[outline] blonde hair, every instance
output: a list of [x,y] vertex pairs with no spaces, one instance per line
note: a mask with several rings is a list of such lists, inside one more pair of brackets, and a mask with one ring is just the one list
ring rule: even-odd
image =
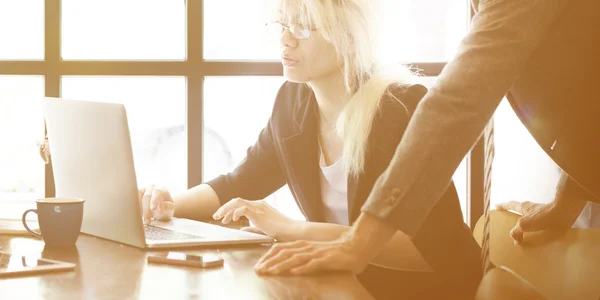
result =
[[379,24],[377,1],[369,0],[280,0],[279,10],[284,22],[301,24],[318,30],[325,40],[332,44],[342,64],[345,84],[347,90],[352,95],[336,120],[336,131],[343,144],[342,159],[347,170],[351,174],[356,176],[364,170],[365,158],[368,149],[368,139],[374,118],[378,112],[380,100],[389,86],[393,84],[399,85],[413,83],[416,77],[406,66],[396,65],[390,68],[384,68],[382,63],[377,59],[377,55]]

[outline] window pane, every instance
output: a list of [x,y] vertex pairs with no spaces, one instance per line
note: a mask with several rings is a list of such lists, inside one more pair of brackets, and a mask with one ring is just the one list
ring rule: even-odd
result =
[[42,76],[0,76],[0,141],[1,145],[0,150],[0,200],[27,200],[31,201],[44,196],[44,163],[39,154],[37,142],[43,140],[44,134],[44,126],[42,108],[42,101],[44,94],[44,81]]
[[228,0],[204,0],[204,58],[209,59],[229,59],[256,60],[279,59],[279,41],[270,37],[265,28],[265,24],[269,19],[268,1]]
[[[280,77],[207,77],[205,81],[204,94],[204,160],[203,173],[205,180],[209,180],[219,175],[233,170],[246,156],[246,150],[256,142],[260,132],[266,125],[272,111],[272,107],[277,93],[284,80]],[[305,220],[297,206],[288,187],[285,186],[265,200],[285,214],[296,219]]]
[[40,60],[44,58],[44,0],[0,0],[0,39],[1,43],[0,50],[0,60]]
[[[458,43],[467,31],[468,19],[468,1],[464,0],[383,0],[381,8],[382,33],[381,31],[382,46],[379,54],[383,59],[396,62],[417,62],[446,61],[455,54]],[[272,7],[266,6],[274,1],[255,1],[233,0],[205,0],[204,17],[205,59],[243,59],[254,60],[279,58],[279,41],[268,35],[263,24],[272,18]],[[237,7],[233,11],[230,7]]]
[[458,44],[467,31],[468,23],[468,0],[385,0],[382,2],[383,26],[382,38],[383,44],[381,55],[384,59],[396,62],[438,62],[447,61],[455,54]]
[[173,60],[181,60],[185,58],[185,1],[175,0],[62,0],[62,55],[64,59],[154,60],[158,59]]
[[495,155],[492,174],[492,185],[491,208],[499,203],[512,200],[519,201],[529,201],[543,203],[549,203],[554,197],[555,190],[560,174],[560,169],[537,143],[512,109],[508,102],[505,98],[497,109],[494,116],[495,128]]
[[186,155],[185,118],[186,80],[182,77],[139,77],[67,76],[62,79],[62,96],[67,99],[100,101],[104,102],[123,103],[126,107],[131,134],[138,185],[143,186],[153,183],[166,186],[172,191],[181,191],[187,189],[187,164]]
[[[467,214],[466,216],[467,208],[467,161],[468,155],[466,155],[456,170],[453,176],[453,180],[459,197],[461,207],[463,214],[464,221],[467,222]],[[428,88],[431,88],[435,83],[438,77],[421,77],[421,83]]]

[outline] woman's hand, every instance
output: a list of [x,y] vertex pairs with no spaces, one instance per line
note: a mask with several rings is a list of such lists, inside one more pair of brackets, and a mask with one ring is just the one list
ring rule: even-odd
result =
[[144,224],[150,224],[151,220],[153,219],[161,221],[165,221],[169,220],[173,217],[175,206],[172,196],[166,188],[160,188],[150,184],[148,187],[139,189],[140,199]]
[[248,201],[240,198],[235,198],[219,208],[213,216],[214,220],[222,220],[222,223],[227,224],[232,221],[238,221],[240,217],[244,216],[250,220],[255,227],[244,228],[244,230],[257,233],[261,232],[266,235],[273,237],[279,240],[285,240],[286,233],[297,230],[300,222],[286,217],[264,201]]
[[240,230],[257,234],[266,235],[263,231],[253,226],[248,226],[250,227],[242,227]]

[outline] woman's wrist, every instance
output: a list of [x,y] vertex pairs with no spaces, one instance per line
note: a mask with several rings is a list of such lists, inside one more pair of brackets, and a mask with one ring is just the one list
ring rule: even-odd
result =
[[305,234],[308,230],[307,226],[308,222],[290,219],[290,223],[283,226],[282,225],[280,230],[273,236],[277,241],[284,242],[299,240],[303,239],[307,239]]

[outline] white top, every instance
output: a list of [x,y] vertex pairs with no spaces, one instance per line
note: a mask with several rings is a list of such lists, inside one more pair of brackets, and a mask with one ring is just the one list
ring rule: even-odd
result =
[[320,174],[321,196],[325,211],[325,221],[329,223],[333,223],[341,225],[349,225],[348,216],[347,183],[348,175],[343,165],[343,161],[339,159],[330,166],[326,166],[322,150],[321,149],[320,162]]

